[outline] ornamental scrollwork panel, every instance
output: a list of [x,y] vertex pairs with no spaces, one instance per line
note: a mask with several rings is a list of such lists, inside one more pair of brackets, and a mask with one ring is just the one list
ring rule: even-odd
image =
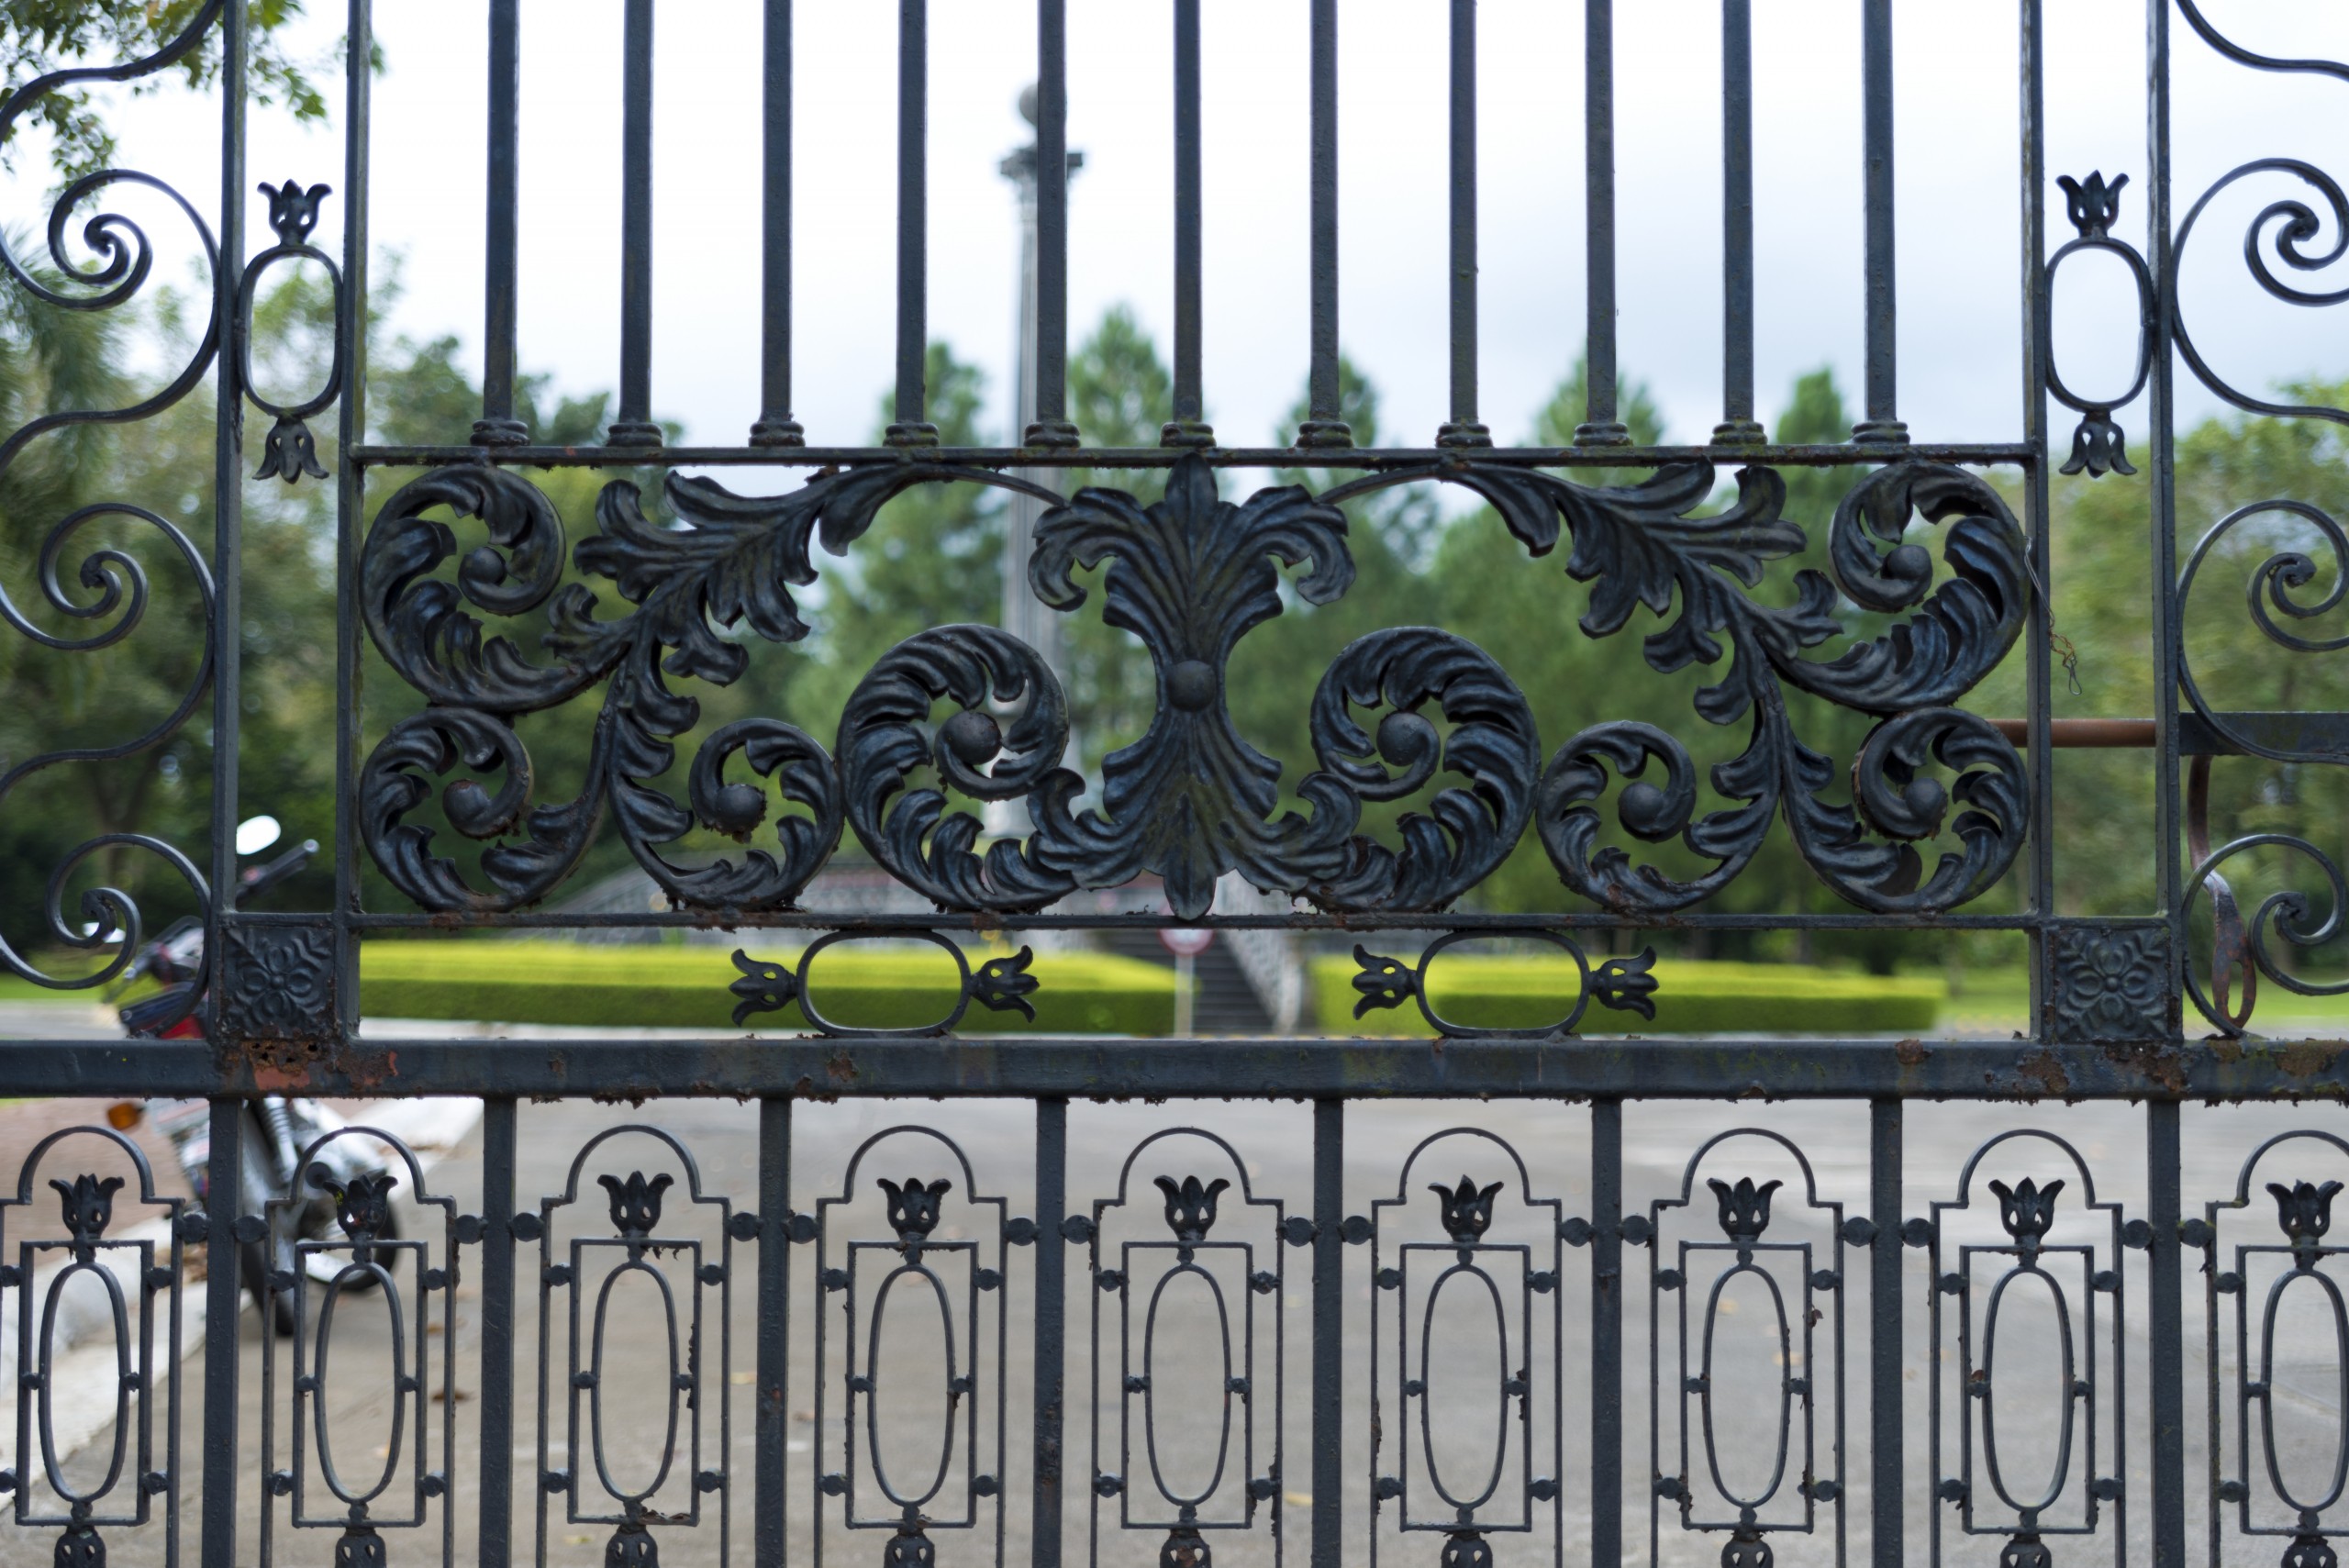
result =
[[[14,1463],[0,1474],[13,1520],[21,1530],[51,1530],[55,1562],[104,1564],[108,1542],[161,1517],[165,1540],[177,1550],[179,1430],[184,1415],[180,1342],[186,1296],[187,1200],[159,1194],[150,1166],[134,1140],[109,1128],[76,1125],[48,1134],[23,1157],[12,1195],[0,1195],[0,1305],[11,1317],[16,1383]],[[81,1396],[109,1401],[112,1414],[93,1447],[103,1465],[60,1437],[60,1418],[77,1385],[61,1366],[93,1296],[103,1304],[94,1343],[106,1347],[107,1372]]]
[[2349,1415],[2332,1396],[2349,1370],[2349,1308],[2343,1306],[2344,1249],[2328,1240],[2335,1201],[2349,1173],[2349,1143],[2331,1132],[2302,1129],[2266,1139],[2244,1159],[2232,1191],[2181,1229],[2187,1246],[2201,1252],[2206,1299],[2208,1389],[2213,1419],[2210,1507],[2215,1517],[2248,1544],[2260,1540],[2285,1568],[2317,1568],[2334,1562],[2349,1519],[2342,1505],[2349,1464]]
[[1348,1220],[1348,1241],[1360,1235],[1371,1243],[1370,1452],[1371,1562],[1378,1562],[1384,1515],[1408,1544],[1411,1533],[1442,1535],[1442,1562],[1490,1564],[1499,1557],[1489,1537],[1547,1534],[1563,1543],[1564,1321],[1561,1200],[1537,1194],[1520,1152],[1493,1131],[1461,1126],[1432,1134],[1412,1148],[1398,1168],[1395,1192],[1374,1199],[1367,1220]]
[[[1651,1378],[1652,1529],[1674,1510],[1679,1530],[1724,1537],[1720,1558],[1725,1568],[1767,1568],[1775,1560],[1774,1537],[1827,1534],[1841,1546],[1845,1511],[1845,1235],[1843,1204],[1821,1198],[1811,1162],[1794,1142],[1767,1129],[1744,1128],[1719,1134],[1699,1146],[1687,1161],[1677,1195],[1655,1200],[1649,1209]],[[1760,1330],[1727,1331],[1742,1308]],[[1756,1172],[1786,1172],[1756,1182]]]
[[[944,910],[1021,913],[1154,873],[1175,915],[1203,916],[1227,873],[1338,912],[1443,910],[1486,879],[1531,828],[1568,889],[1613,913],[1646,917],[1690,907],[1738,876],[1780,817],[1807,862],[1844,899],[1877,914],[1946,910],[1979,895],[2010,866],[2028,826],[2021,759],[1990,724],[1954,706],[2013,647],[2028,610],[2022,532],[1991,487],[1965,471],[1929,462],[1894,463],[1862,479],[1831,518],[1828,571],[1797,571],[1791,604],[1757,595],[1767,566],[1805,548],[1776,472],[1742,470],[1733,503],[1711,512],[1712,465],[1679,462],[1632,486],[1587,486],[1486,461],[1396,470],[1315,495],[1292,484],[1227,501],[1205,460],[1184,456],[1157,503],[1099,486],[1055,502],[1038,523],[1028,581],[1042,604],[1070,614],[1092,597],[1076,573],[1100,567],[1101,615],[1150,655],[1156,703],[1143,736],[1104,759],[1096,798],[1069,759],[1068,698],[1039,651],[994,627],[939,626],[904,640],[871,667],[848,700],[831,745],[777,717],[739,718],[700,740],[679,802],[661,784],[702,711],[684,682],[732,685],[749,667],[742,635],[789,644],[808,636],[792,591],[816,582],[812,543],[845,552],[890,497],[930,481],[1034,488],[1017,477],[955,464],[895,462],[826,473],[784,496],[746,498],[700,477],[665,482],[675,527],[653,525],[633,482],[603,490],[595,533],[573,545],[546,495],[502,469],[455,467],[413,482],[385,503],[362,549],[360,601],[377,651],[429,706],[391,726],[364,764],[359,806],[362,841],[399,891],[434,911],[504,912],[545,897],[571,873],[607,818],[677,906],[740,912],[788,908],[844,835]],[[1530,704],[1492,653],[1435,627],[1393,627],[1355,639],[1321,673],[1308,713],[1314,762],[1282,806],[1283,766],[1242,738],[1225,701],[1226,668],[1243,637],[1282,612],[1281,568],[1307,604],[1339,598],[1354,576],[1341,501],[1413,480],[1463,485],[1491,502],[1533,557],[1571,535],[1567,574],[1593,585],[1582,635],[1615,636],[1642,606],[1664,623],[1642,641],[1652,669],[1716,668],[1694,701],[1700,719],[1748,728],[1745,751],[1709,773],[1727,807],[1697,817],[1698,770],[1679,739],[1644,720],[1598,723],[1544,754]],[[516,721],[601,688],[584,784],[572,801],[540,804]],[[1876,718],[1850,769],[1803,742],[1788,707],[1798,692]],[[729,768],[738,760],[801,809],[774,821],[773,844],[697,866],[663,853],[698,826],[747,841],[768,817],[767,789]],[[1643,844],[1676,840],[1712,867],[1683,881],[1605,843],[1599,803],[1618,778],[1617,824]],[[478,887],[412,816],[440,781],[442,816],[460,834],[484,842]],[[1030,831],[993,836],[954,799],[1025,804]],[[1839,648],[1838,601],[1905,619]],[[1364,804],[1420,799],[1386,842],[1362,830]],[[1913,515],[1944,527],[1946,574],[1906,533]],[[484,621],[541,617],[535,654]],[[626,613],[612,615],[565,564],[616,589]],[[462,552],[446,515],[476,523],[486,541]],[[1957,843],[1929,870],[1916,846],[1948,831]]]
[[1936,1502],[1932,1529],[1937,1551],[1945,1533],[2002,1541],[1999,1560],[2019,1568],[2052,1568],[2070,1538],[2094,1538],[2108,1528],[2125,1540],[2128,1526],[2125,1451],[2116,1435],[2128,1411],[2124,1317],[2128,1300],[2126,1251],[2145,1243],[2144,1220],[2124,1221],[2119,1202],[2099,1199],[2090,1166],[2074,1145],[2051,1132],[2019,1129],[1980,1144],[1962,1168],[1952,1198],[1935,1200],[1921,1228],[1932,1274],[1930,1317],[1934,1371],[1929,1427]]

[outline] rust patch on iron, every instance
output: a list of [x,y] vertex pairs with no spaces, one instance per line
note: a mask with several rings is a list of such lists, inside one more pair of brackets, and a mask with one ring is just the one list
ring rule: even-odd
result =
[[2039,1087],[2040,1092],[2048,1097],[2067,1098],[2071,1089],[2068,1075],[2054,1054],[2043,1050],[2018,1061],[2016,1072],[2018,1077]]
[[1930,1057],[1932,1053],[1923,1044],[1920,1039],[1912,1037],[1898,1041],[1894,1048],[1895,1058],[1903,1067],[1913,1068],[1921,1066]]
[[2290,1077],[2305,1078],[2322,1073],[2332,1066],[2349,1043],[2338,1040],[2311,1040],[2296,1041],[2277,1053],[2278,1069]]

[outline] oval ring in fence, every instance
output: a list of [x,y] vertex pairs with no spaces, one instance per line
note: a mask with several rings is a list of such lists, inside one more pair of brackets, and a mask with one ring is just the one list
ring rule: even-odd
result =
[[[1507,1316],[1497,1285],[1487,1272],[1471,1262],[1459,1262],[1447,1268],[1431,1285],[1423,1313],[1419,1359],[1422,1385],[1419,1421],[1429,1481],[1440,1498],[1466,1518],[1495,1495],[1505,1472],[1508,1451],[1508,1396],[1505,1385],[1509,1377]],[[1492,1473],[1480,1491],[1473,1497],[1456,1496],[1444,1481],[1437,1460],[1430,1414],[1435,1401],[1431,1373],[1433,1328],[1439,1304],[1450,1282],[1464,1274],[1482,1284],[1489,1297],[1501,1379],[1494,1387],[1496,1430]]]
[[[1591,971],[1588,961],[1577,944],[1562,933],[1529,928],[1497,930],[1455,930],[1440,937],[1423,951],[1416,969],[1415,1000],[1428,1023],[1446,1037],[1498,1040],[1540,1040],[1569,1032],[1580,1020],[1589,1005]],[[1436,1012],[1428,994],[1428,978],[1437,955],[1465,940],[1535,940],[1558,947],[1575,962],[1578,985],[1577,994],[1565,1016],[1556,1023],[1542,1027],[1512,1029],[1483,1028],[1452,1022]]]
[[2091,250],[2118,255],[2128,268],[2138,291],[2138,341],[2134,374],[2125,391],[2110,398],[2085,399],[2071,390],[2059,373],[2051,331],[2043,328],[2043,340],[2048,344],[2043,359],[2048,392],[2071,410],[2084,414],[2099,411],[2109,413],[2132,403],[2145,385],[2153,362],[2153,333],[2156,292],[2146,263],[2131,246],[2105,236],[2076,238],[2056,250],[2045,265],[2045,308],[2052,317],[2055,278],[2061,264],[2074,253]]
[[[402,1305],[395,1279],[381,1263],[372,1262],[344,1264],[326,1288],[319,1310],[315,1343],[312,1377],[316,1392],[312,1403],[314,1432],[321,1474],[328,1489],[342,1502],[356,1507],[370,1502],[385,1491],[398,1473],[408,1396],[400,1385],[408,1376],[406,1333],[402,1319]],[[384,1471],[373,1487],[356,1494],[346,1486],[333,1460],[327,1407],[328,1373],[336,1312],[345,1291],[362,1283],[375,1284],[391,1327],[391,1357],[394,1383],[391,1428]]]
[[[77,1510],[106,1496],[119,1480],[127,1454],[133,1337],[122,1287],[111,1270],[95,1262],[76,1261],[56,1273],[45,1296],[40,1326],[38,1415],[41,1461],[50,1485],[60,1498]],[[54,1433],[54,1408],[57,1317],[65,1286],[75,1275],[94,1274],[106,1292],[114,1337],[117,1368],[113,1439],[108,1467],[103,1482],[87,1492],[76,1492],[67,1484]]]
[[[2069,1473],[2075,1432],[2075,1350],[2069,1305],[2057,1280],[2035,1264],[2008,1270],[1993,1287],[1983,1315],[1983,1351],[1979,1372],[1984,1378],[1981,1421],[1985,1472],[1996,1495],[2005,1505],[2029,1518],[2053,1506],[2062,1495]],[[2035,1502],[2022,1503],[2011,1494],[1998,1454],[1996,1403],[1998,1392],[1995,1361],[1998,1329],[2009,1287],[2021,1278],[2036,1281],[2046,1292],[2055,1313],[2057,1346],[2060,1353],[2060,1376],[2054,1391],[2056,1449],[2046,1488]]]
[[[2342,1292],[2332,1279],[2311,1268],[2296,1269],[2280,1276],[2269,1291],[2263,1317],[2261,1381],[2269,1392],[2261,1397],[2261,1429],[2267,1471],[2276,1495],[2288,1506],[2308,1516],[2320,1514],[2338,1502],[2349,1479],[2349,1307],[2345,1307]],[[2328,1491],[2316,1501],[2303,1501],[2294,1496],[2283,1478],[2275,1428],[2275,1409],[2277,1317],[2287,1287],[2302,1279],[2312,1280],[2324,1296],[2331,1313],[2333,1333],[2337,1390],[2333,1409],[2336,1422],[2333,1472]]]
[[[606,1275],[597,1295],[591,1363],[590,1410],[594,1458],[600,1482],[608,1495],[624,1505],[640,1504],[660,1491],[673,1467],[676,1446],[681,1375],[677,1310],[674,1293],[663,1272],[633,1256]],[[608,1312],[612,1293],[621,1278],[640,1273],[651,1279],[658,1289],[664,1314],[664,1339],[668,1365],[665,1382],[666,1423],[659,1467],[651,1482],[640,1490],[629,1492],[613,1480],[608,1462],[604,1422]]]
[[[1152,1292],[1144,1324],[1143,1373],[1144,1381],[1143,1432],[1153,1485],[1166,1500],[1179,1508],[1195,1508],[1215,1495],[1220,1487],[1228,1461],[1232,1427],[1232,1356],[1230,1313],[1221,1285],[1209,1272],[1187,1261],[1163,1274]],[[1159,1457],[1156,1403],[1159,1384],[1154,1354],[1162,1305],[1170,1284],[1188,1274],[1203,1281],[1216,1312],[1218,1343],[1221,1357],[1221,1371],[1216,1385],[1220,1392],[1221,1415],[1215,1466],[1207,1484],[1193,1495],[1179,1495],[1166,1481]]]
[[[825,1035],[857,1038],[920,1038],[942,1035],[952,1031],[971,1006],[974,973],[968,959],[959,945],[931,929],[910,928],[905,929],[827,931],[803,950],[796,968],[797,1005],[810,1025]],[[957,975],[957,996],[952,1010],[938,1022],[913,1028],[871,1028],[844,1025],[823,1016],[814,1002],[809,986],[810,971],[817,955],[834,945],[860,940],[920,940],[943,950],[955,961]]]
[[[874,1481],[888,1500],[905,1509],[919,1509],[944,1487],[952,1465],[958,1396],[955,1391],[957,1373],[952,1307],[942,1281],[926,1264],[903,1263],[885,1277],[874,1293],[867,1343],[865,1407],[868,1445]],[[879,1370],[882,1329],[890,1296],[899,1281],[910,1275],[923,1279],[934,1294],[938,1312],[947,1398],[936,1473],[926,1489],[912,1496],[900,1494],[890,1480],[881,1454],[879,1410],[881,1389]]]
[[[1700,1399],[1707,1461],[1714,1486],[1723,1498],[1742,1510],[1758,1510],[1775,1496],[1782,1485],[1790,1447],[1793,1393],[1790,1374],[1795,1351],[1783,1293],[1774,1275],[1749,1261],[1727,1269],[1716,1279],[1708,1299],[1700,1373],[1703,1386]],[[1715,1332],[1722,1315],[1720,1299],[1731,1282],[1745,1273],[1758,1277],[1766,1288],[1775,1313],[1780,1369],[1776,1445],[1770,1479],[1755,1496],[1745,1497],[1733,1491],[1722,1476],[1714,1426]]]

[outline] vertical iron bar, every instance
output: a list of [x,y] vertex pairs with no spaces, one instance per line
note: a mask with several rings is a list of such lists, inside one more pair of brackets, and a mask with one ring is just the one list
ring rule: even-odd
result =
[[1585,14],[1586,267],[1586,418],[1575,435],[1578,446],[1629,445],[1630,434],[1618,417],[1617,326],[1615,217],[1612,11],[1613,0],[1586,0]]
[[524,445],[529,433],[516,416],[518,195],[519,0],[489,0],[487,150],[483,416],[474,425],[471,439],[479,446]]
[[1619,1568],[1622,1559],[1622,1267],[1621,1101],[1604,1097],[1592,1103],[1590,1140],[1591,1225],[1591,1568]]
[[755,1568],[784,1568],[788,1555],[786,1532],[790,1270],[791,1100],[774,1095],[760,1101],[759,1275],[757,1318],[753,1552]]
[[[236,1227],[242,1212],[243,1141],[248,1119],[241,1101],[224,1098],[210,1102],[210,1171],[217,1178],[207,1183],[206,1365],[204,1380],[204,1455],[200,1562],[202,1568],[237,1568],[239,1335],[240,1280]],[[231,3],[229,16],[239,17],[242,4]]]
[[1067,1101],[1060,1096],[1037,1099],[1035,1324],[1033,1405],[1034,1438],[1031,1535],[1033,1568],[1060,1568],[1063,1544],[1065,1289],[1066,1205]]
[[1901,1568],[1905,1544],[1904,1364],[1901,1284],[1902,1263],[1903,1106],[1899,1099],[1886,1097],[1870,1102],[1871,1218],[1876,1229],[1870,1255],[1871,1450],[1872,1561],[1876,1568]]
[[2155,840],[2157,904],[2169,921],[2171,951],[2165,1012],[2170,1030],[2176,1031],[2180,1014],[2180,977],[2186,951],[2182,879],[2176,720],[2180,633],[2175,593],[2176,576],[2172,322],[2175,317],[2176,287],[2172,252],[2168,29],[2169,0],[2148,0],[2148,156],[2147,228],[2143,252],[2154,286],[2148,398],[2152,583],[2153,690],[2160,699],[2154,702],[2156,813]]
[[1345,1103],[1335,1098],[1314,1101],[1313,1347],[1311,1411],[1311,1568],[1340,1568],[1344,1560],[1342,1473],[1345,1362],[1343,1340],[1343,1150]]
[[885,435],[891,445],[934,445],[937,439],[936,428],[926,421],[926,273],[927,0],[899,0],[899,53],[897,134],[896,369],[892,421]]
[[1204,420],[1203,381],[1203,310],[1200,0],[1174,0],[1175,268],[1174,373],[1174,418],[1162,432],[1163,446],[1206,447],[1214,444],[1213,431]]
[[1478,341],[1475,0],[1452,0],[1450,24],[1450,418],[1438,433],[1437,445],[1450,447],[1489,447],[1489,431],[1477,420]]
[[1309,210],[1310,260],[1308,417],[1295,437],[1297,447],[1308,449],[1346,448],[1353,444],[1352,432],[1343,417],[1340,372],[1338,224],[1338,0],[1310,0],[1310,112]]
[[364,439],[366,415],[369,225],[372,83],[372,0],[350,0],[345,26],[346,125],[341,293],[336,329],[345,371],[340,395],[337,467],[337,661],[336,810],[333,850],[337,1028],[347,1036],[358,1029],[360,992],[357,940],[348,921],[359,906],[359,832],[353,807],[360,768],[362,619],[358,596],[360,549],[364,519],[364,473],[350,456]]
[[[211,773],[211,898],[206,948],[212,976],[210,1012],[216,1012],[229,952],[226,934],[233,917],[238,865],[233,839],[239,806],[239,729],[240,717],[241,534],[244,483],[242,433],[244,390],[239,369],[239,355],[225,348],[218,355],[216,408],[213,673],[214,743]],[[246,0],[231,0],[222,12],[222,136],[218,260],[213,308],[223,345],[234,344],[242,329],[238,305],[246,252],[246,215],[251,194],[247,183],[245,105],[248,27]]]
[[[2031,793],[2028,908],[2043,917],[2054,909],[2053,825],[2054,759],[2049,729],[2052,703],[2050,656],[2053,607],[2047,597],[2054,584],[2048,536],[2049,460],[2045,377],[2051,314],[2046,273],[2043,52],[2043,0],[2020,0],[2021,245],[2023,281],[2023,439],[2033,453],[2024,472],[2024,519],[2034,584],[2027,640],[2027,717]],[[2034,1032],[2048,995],[2047,932],[2034,929],[2030,939],[2030,994]]]
[[1754,391],[1752,0],[1722,0],[1723,125],[1723,419],[1712,433],[1715,444],[1754,444],[1767,439],[1755,417]]
[[1854,441],[1895,444],[1907,442],[1909,432],[1897,415],[1897,383],[1892,0],[1862,0],[1865,270],[1865,418],[1854,429]]
[[2152,1384],[2152,1568],[2185,1568],[2187,1543],[2185,1511],[2185,1413],[2180,1170],[2180,1105],[2176,1101],[2156,1101],[2147,1103],[2148,1221],[2152,1231],[2148,1251],[2149,1368]]
[[514,1366],[515,1240],[513,1229],[518,1130],[518,1101],[511,1097],[492,1097],[484,1101],[482,1213],[480,1373],[480,1509],[477,1560],[480,1568],[507,1568],[511,1561]]
[[792,414],[793,45],[792,0],[765,0],[763,41],[762,410],[751,431],[750,445],[763,447],[804,446],[804,428]]
[[622,202],[622,291],[620,361],[618,417],[606,434],[609,445],[660,445],[663,432],[650,418],[650,364],[651,347],[654,0],[627,0],[624,16]]
[[1065,0],[1038,0],[1037,177],[1037,287],[1034,372],[1035,415],[1023,438],[1028,446],[1067,449],[1078,444],[1078,432],[1066,415],[1067,312],[1067,196],[1069,164],[1066,147]]

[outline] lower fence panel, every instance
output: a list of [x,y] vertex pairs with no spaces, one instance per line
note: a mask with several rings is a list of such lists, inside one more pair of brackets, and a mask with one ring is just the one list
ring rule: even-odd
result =
[[2349,1474],[2349,1249],[2327,1243],[2349,1147],[2329,1107],[1836,1100],[1750,1107],[1684,1100],[1109,1103],[1039,1099],[461,1102],[439,1146],[315,1102],[222,1100],[173,1128],[74,1125],[23,1148],[0,1207],[0,1338],[16,1389],[6,1562],[122,1563],[1085,1563],[1780,1564],[2244,1562],[2330,1568]]

